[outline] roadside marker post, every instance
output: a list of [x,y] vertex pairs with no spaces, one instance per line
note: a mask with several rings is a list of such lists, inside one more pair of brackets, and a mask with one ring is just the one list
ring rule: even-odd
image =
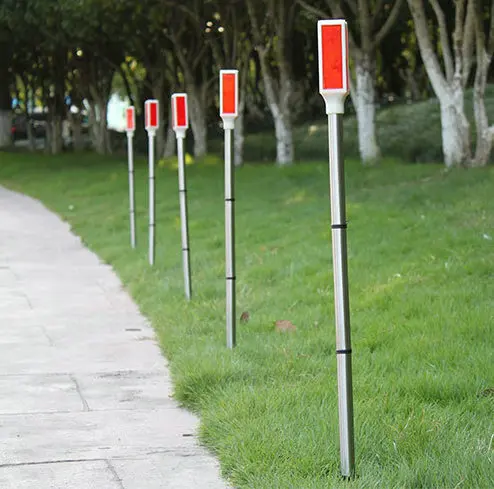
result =
[[135,214],[135,201],[134,178],[134,162],[133,141],[135,130],[135,108],[131,106],[126,109],[126,124],[128,161],[129,193],[129,204],[130,226],[130,240],[132,249],[136,247],[136,237]]
[[223,121],[224,137],[225,183],[225,240],[226,274],[226,338],[227,348],[233,349],[236,344],[236,282],[235,261],[235,200],[234,173],[232,161],[232,136],[235,120],[238,115],[238,70],[220,70],[220,116]]
[[148,148],[149,170],[149,264],[154,266],[155,256],[155,176],[154,172],[155,166],[154,143],[156,132],[159,127],[159,104],[157,100],[152,99],[145,102],[145,128],[148,133]]
[[188,113],[187,94],[183,93],[172,94],[172,125],[176,135],[177,143],[178,167],[178,181],[180,210],[182,254],[185,295],[187,300],[191,299],[192,293],[190,263],[190,250],[189,241],[188,218],[187,195],[185,166],[184,149],[184,141],[188,125]]
[[334,288],[338,387],[339,427],[341,472],[344,477],[354,477],[355,469],[352,375],[350,321],[348,282],[347,248],[344,170],[342,150],[342,115],[344,111],[344,102],[349,93],[348,40],[348,28],[345,20],[320,20],[318,24],[319,90],[325,101],[328,118],[330,189]]

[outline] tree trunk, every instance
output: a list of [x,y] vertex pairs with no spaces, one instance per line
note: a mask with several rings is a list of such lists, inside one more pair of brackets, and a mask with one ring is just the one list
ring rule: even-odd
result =
[[267,53],[258,49],[261,65],[261,73],[265,90],[266,100],[274,121],[275,129],[277,154],[276,159],[277,166],[287,166],[293,163],[294,155],[293,139],[290,108],[290,102],[292,94],[292,82],[286,77],[280,77],[280,84],[281,88],[277,94],[275,88],[275,81],[271,72],[266,58]]
[[49,145],[48,149],[49,153],[53,155],[60,154],[63,149],[62,126],[62,117],[58,115],[53,115],[49,123],[51,127],[51,136]]
[[50,99],[49,107],[50,115],[48,124],[51,125],[51,139],[48,148],[48,152],[53,155],[60,154],[63,150],[64,145],[63,134],[63,120],[66,115],[67,108],[65,102],[65,69],[66,53],[62,48],[53,59],[54,63],[52,69],[52,74],[54,81],[54,91],[53,95]]
[[[161,155],[164,154],[165,150],[165,143],[164,128],[160,120],[160,126],[156,132],[155,139],[155,150],[157,155]],[[161,103],[159,107],[162,107]]]
[[107,127],[107,110],[106,103],[100,98],[90,106],[90,128],[91,140],[93,148],[98,154],[107,154],[111,153],[108,128]]
[[475,157],[471,164],[474,166],[486,166],[489,160],[492,149],[494,134],[494,128],[489,127],[483,94],[478,94],[476,90],[474,92],[474,107],[475,119],[477,134],[477,139]]
[[164,150],[163,154],[164,158],[169,158],[176,154],[176,136],[172,126],[172,116],[170,110],[170,113],[168,125]]
[[238,167],[242,166],[244,161],[243,161],[244,139],[244,111],[239,105],[239,113],[237,118],[235,122],[234,133],[234,166]]
[[46,125],[46,131],[45,146],[44,150],[46,154],[55,155],[61,153],[63,149],[62,126],[62,117],[55,112],[55,104],[53,98],[49,104],[49,108],[48,119]]
[[464,95],[462,87],[457,87],[442,93],[439,100],[440,104],[443,153],[446,165],[448,168],[470,163],[471,159],[469,128],[469,124],[464,111]]
[[84,150],[84,143],[82,135],[82,123],[81,116],[78,112],[78,114],[71,114],[70,119],[71,124],[72,128],[72,135],[73,145],[74,151],[78,152]]
[[247,85],[247,76],[240,74],[241,78],[239,99],[238,116],[235,122],[234,135],[234,165],[237,167],[243,166],[243,161],[244,139],[245,141],[244,132],[244,120],[246,100]]
[[476,146],[475,157],[472,162],[472,166],[484,166],[488,163],[492,149],[494,134],[494,127],[489,127],[488,116],[485,105],[485,91],[488,73],[491,61],[491,57],[484,48],[483,43],[477,42],[477,63],[475,80],[474,85],[474,112],[477,136],[477,141]]
[[107,110],[105,104],[98,104],[98,111],[100,115],[97,121],[96,127],[97,129],[96,145],[95,149],[98,154],[106,154],[110,153],[109,142],[109,134],[107,126]]
[[0,148],[4,148],[10,146],[12,143],[12,114],[11,110],[4,110],[0,109]]
[[8,68],[9,66],[9,58],[5,59],[5,56],[2,56],[2,66],[0,66],[0,148],[9,147],[12,143],[12,119],[11,98],[9,89],[10,75]]
[[99,154],[111,154],[111,147],[110,138],[107,121],[108,103],[110,97],[111,83],[107,81],[95,79],[89,86],[89,92],[91,97],[90,106],[90,133],[94,150]]
[[168,103],[165,99],[164,94],[164,77],[159,75],[154,81],[152,89],[153,98],[158,100],[159,110],[159,127],[156,132],[155,139],[155,151],[158,156],[164,154],[165,144],[165,128],[164,126],[165,104]]
[[36,148],[36,139],[33,128],[32,121],[29,115],[30,114],[26,114],[27,126],[26,125],[28,144],[29,149],[31,152],[35,152]]
[[293,163],[294,158],[293,135],[292,127],[289,114],[286,113],[289,112],[288,106],[283,112],[272,110],[274,119],[276,140],[277,156],[277,166],[287,166]]
[[289,105],[282,108],[279,106],[274,98],[267,96],[268,104],[274,120],[276,141],[276,161],[278,166],[286,166],[293,163],[294,153],[292,131],[289,110]]
[[442,47],[442,62],[438,59],[435,46],[430,37],[428,20],[422,0],[408,0],[409,7],[413,18],[417,40],[424,66],[435,94],[439,100],[441,116],[442,142],[445,164],[448,168],[471,163],[470,130],[468,121],[465,114],[463,80],[464,76],[463,65],[465,61],[464,57],[457,46],[463,43],[461,33],[463,29],[460,25],[455,25],[454,31],[455,41],[455,57],[451,54],[445,24],[441,29],[442,11],[437,3],[435,10],[439,8],[439,13],[435,12],[438,19]]
[[46,121],[45,132],[45,141],[44,150],[45,154],[50,154],[51,149],[52,133],[52,128],[51,119],[50,119]]
[[197,159],[207,154],[207,127],[206,110],[203,102],[204,98],[200,95],[201,90],[190,84],[187,88],[189,99],[190,122],[194,138],[194,155]]
[[358,125],[359,153],[363,163],[367,164],[375,162],[380,156],[380,150],[377,142],[375,118],[376,114],[375,97],[375,69],[373,60],[371,60],[369,55],[364,55],[356,60],[356,109]]

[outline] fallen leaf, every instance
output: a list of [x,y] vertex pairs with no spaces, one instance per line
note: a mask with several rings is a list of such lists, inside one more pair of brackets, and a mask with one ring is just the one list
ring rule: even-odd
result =
[[275,322],[275,330],[278,332],[296,331],[296,327],[291,321],[287,320],[279,320]]
[[248,311],[243,311],[240,317],[240,322],[245,323],[247,323],[249,321],[250,317],[250,315]]
[[494,397],[494,388],[487,388],[480,392],[480,396],[487,397]]

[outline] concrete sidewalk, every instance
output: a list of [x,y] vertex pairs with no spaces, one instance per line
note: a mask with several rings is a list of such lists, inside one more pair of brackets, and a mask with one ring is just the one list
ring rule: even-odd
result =
[[197,418],[177,406],[171,398],[170,378],[152,330],[109,267],[103,264],[71,234],[67,225],[37,202],[0,187],[0,489],[224,489],[228,486],[220,479],[217,463],[196,441]]

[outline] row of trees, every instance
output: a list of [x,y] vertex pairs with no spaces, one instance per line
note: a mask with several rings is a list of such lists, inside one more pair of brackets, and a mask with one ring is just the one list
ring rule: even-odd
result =
[[[91,138],[96,151],[103,153],[111,151],[106,121],[107,103],[112,90],[119,86],[138,108],[149,96],[161,101],[163,130],[157,137],[158,152],[171,154],[174,138],[170,130],[169,93],[183,89],[188,93],[195,154],[201,156],[207,152],[208,121],[217,120],[217,81],[219,68],[239,68],[241,76],[240,114],[235,133],[235,162],[241,164],[245,121],[272,118],[277,144],[277,164],[290,164],[294,158],[292,126],[295,121],[321,115],[323,104],[317,92],[317,42],[315,21],[320,18],[346,18],[349,24],[352,80],[351,101],[358,119],[360,155],[365,164],[381,157],[376,128],[376,105],[386,94],[417,99],[429,96],[431,88],[440,102],[444,158],[447,166],[487,164],[492,147],[494,128],[489,125],[484,99],[494,47],[494,2],[484,0],[180,0],[0,0],[0,147],[10,141],[11,94],[22,91],[25,107],[37,100],[48,109],[48,147],[51,152],[61,151],[62,119],[70,118],[76,147],[80,146],[80,116],[69,111],[65,100],[70,95],[71,103],[81,107],[84,99],[88,105]],[[476,145],[471,143],[471,128],[465,110],[465,92],[472,86],[474,95]]]

